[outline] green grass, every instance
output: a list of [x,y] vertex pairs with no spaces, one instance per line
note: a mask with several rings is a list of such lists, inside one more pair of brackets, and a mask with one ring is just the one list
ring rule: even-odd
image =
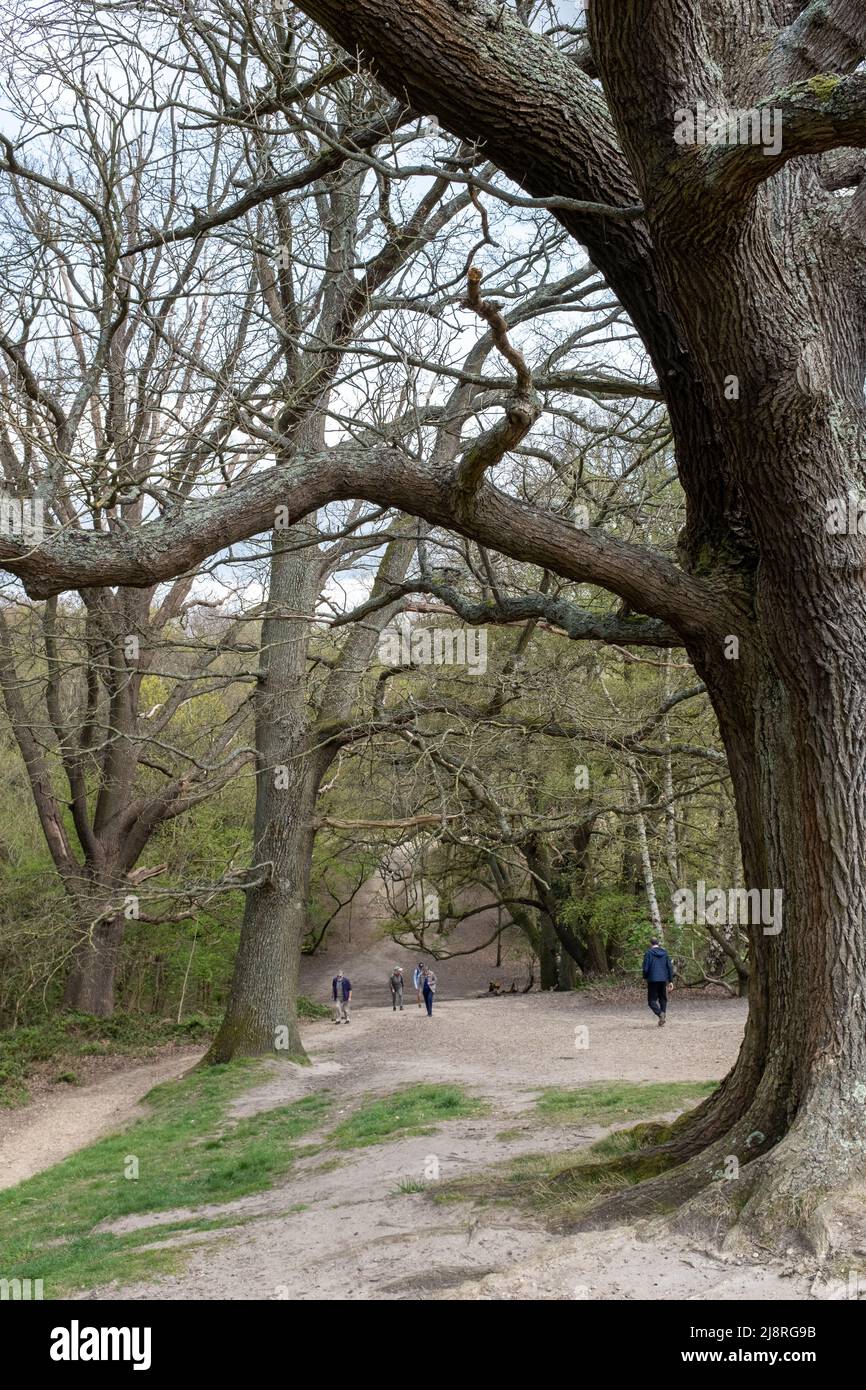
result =
[[536,1102],[536,1111],[547,1120],[564,1123],[581,1122],[609,1125],[645,1118],[680,1109],[705,1098],[716,1089],[718,1082],[658,1083],[639,1083],[618,1082],[597,1084],[575,1089],[546,1088]]
[[325,1005],[309,999],[301,995],[297,1002],[298,1018],[312,1020],[332,1017],[332,1009]]
[[[167,1023],[152,1016],[118,1014],[109,1020],[86,1015],[69,1013],[55,1016],[40,1023],[0,1033],[0,1106],[9,1107],[26,1103],[28,1096],[27,1080],[38,1065],[55,1059],[118,1054],[141,1053],[172,1043],[180,1045],[206,1043],[220,1020],[215,1017],[192,1016],[181,1024]],[[69,1080],[76,1075],[70,1068],[50,1080]]]
[[[39,1023],[0,1033],[0,1107],[23,1105],[29,1098],[27,1081],[38,1065],[55,1059],[120,1054],[148,1054],[165,1045],[208,1044],[222,1020],[219,1015],[193,1015],[179,1024],[159,1019],[154,1016],[118,1013],[109,1020],[88,1015],[63,1013]],[[305,1020],[331,1017],[328,1007],[302,996],[298,1000],[298,1017]],[[73,1068],[68,1068],[50,1080],[81,1084]]]
[[461,1087],[450,1085],[422,1085],[407,1087],[388,1096],[366,1102],[336,1128],[330,1138],[338,1148],[354,1148],[377,1144],[399,1138],[435,1133],[440,1122],[482,1115],[486,1109],[483,1103],[467,1096]]
[[[135,1247],[157,1243],[178,1230],[212,1230],[238,1221],[239,1217],[192,1218],[119,1236],[94,1232],[94,1226],[126,1216],[231,1200],[272,1186],[290,1170],[297,1153],[297,1142],[322,1122],[331,1100],[318,1092],[288,1105],[236,1121],[226,1117],[230,1101],[263,1077],[258,1063],[234,1063],[201,1070],[179,1081],[158,1086],[148,1097],[151,1114],[119,1135],[106,1138],[13,1189],[0,1193],[0,1278],[43,1278],[46,1298],[55,1298],[120,1277],[126,1281],[178,1267],[189,1250],[140,1250]],[[138,1161],[138,1180],[126,1177],[132,1156]]]
[[[668,1127],[639,1123],[628,1129],[616,1130],[587,1147],[568,1152],[524,1154],[505,1161],[486,1173],[440,1185],[432,1195],[438,1203],[465,1200],[526,1206],[543,1213],[553,1224],[567,1225],[583,1214],[595,1200],[657,1175],[670,1165],[659,1156],[640,1159],[641,1149],[663,1141]],[[567,1123],[577,1121],[613,1125],[632,1120],[645,1120],[704,1099],[716,1089],[717,1082],[692,1083],[605,1083],[572,1090],[546,1088],[536,1103],[536,1112],[552,1121]],[[618,1170],[617,1160],[634,1157],[636,1162]]]

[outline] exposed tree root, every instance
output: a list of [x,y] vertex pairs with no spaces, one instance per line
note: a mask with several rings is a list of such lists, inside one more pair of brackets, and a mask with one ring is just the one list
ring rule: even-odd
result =
[[585,1193],[593,1188],[609,1189],[574,1222],[573,1229],[594,1229],[664,1215],[673,1229],[738,1254],[806,1255],[822,1262],[843,1254],[856,1257],[866,1255],[866,1207],[862,1206],[866,1176],[866,1133],[861,1138],[859,1117],[841,1134],[838,1124],[831,1129],[804,1116],[777,1142],[756,1127],[754,1112],[722,1138],[685,1162],[676,1162],[670,1137],[660,1126],[639,1126],[644,1146],[607,1162],[574,1167],[559,1174],[553,1183]]

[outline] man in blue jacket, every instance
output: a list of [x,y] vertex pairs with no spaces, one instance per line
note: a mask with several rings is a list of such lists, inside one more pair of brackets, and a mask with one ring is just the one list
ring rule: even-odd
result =
[[350,1022],[349,1013],[349,1006],[352,995],[351,981],[343,973],[340,969],[332,981],[332,995],[335,1008],[334,1024],[338,1024],[342,1021],[346,1023]]
[[673,967],[670,957],[664,947],[660,945],[657,937],[653,937],[649,948],[644,954],[642,973],[647,983],[649,1008],[658,1016],[659,1026],[664,1026],[666,1019],[668,985],[673,989]]

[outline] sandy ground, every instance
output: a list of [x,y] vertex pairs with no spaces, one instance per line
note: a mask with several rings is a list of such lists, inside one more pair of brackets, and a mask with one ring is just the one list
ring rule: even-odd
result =
[[[375,1006],[356,1010],[349,1025],[310,1024],[304,1034],[313,1067],[273,1064],[271,1078],[237,1102],[236,1114],[254,1114],[324,1087],[335,1100],[327,1129],[365,1095],[423,1081],[457,1081],[491,1104],[489,1116],[447,1123],[435,1134],[361,1149],[304,1156],[281,1187],[220,1207],[196,1208],[195,1213],[243,1218],[247,1224],[173,1238],[190,1249],[184,1273],[147,1282],[88,1291],[80,1297],[101,1299],[382,1300],[806,1299],[844,1296],[803,1268],[757,1265],[706,1250],[650,1225],[572,1235],[551,1231],[532,1213],[471,1202],[432,1204],[423,1193],[399,1190],[403,1184],[469,1175],[516,1154],[569,1150],[590,1143],[603,1131],[589,1125],[564,1128],[540,1123],[531,1105],[540,1087],[617,1079],[652,1081],[699,1080],[721,1077],[735,1057],[746,1013],[742,1002],[679,996],[662,1031],[640,1004],[603,1004],[573,995],[442,1001],[431,1020],[408,999],[403,1014]],[[153,1079],[138,1068],[126,1074],[124,1097],[107,1098],[99,1085],[73,1099],[87,1107],[87,1142],[108,1126],[135,1113],[135,1100]],[[107,1230],[149,1232],[191,1213],[178,1210],[116,1223]],[[16,1141],[45,1144],[46,1120],[37,1117]],[[27,1160],[7,1152],[7,1161],[38,1167],[55,1157],[43,1146]],[[176,1059],[165,1075],[177,1075],[190,1060]]]

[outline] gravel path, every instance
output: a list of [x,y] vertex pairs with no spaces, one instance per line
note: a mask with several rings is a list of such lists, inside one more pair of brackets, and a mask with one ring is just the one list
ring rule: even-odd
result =
[[417,1080],[442,1081],[454,1079],[498,1096],[538,1086],[573,1086],[604,1080],[655,1081],[706,1080],[722,1077],[735,1059],[746,1017],[746,1001],[709,999],[675,993],[665,1029],[660,1029],[637,990],[633,1004],[596,1002],[579,993],[491,997],[438,1001],[431,1019],[413,1002],[407,1002],[402,1015],[387,1008],[358,1009],[349,1025],[317,1024],[306,1033],[307,1046],[324,1058],[338,1055],[343,1067],[364,1089],[393,1088]]

